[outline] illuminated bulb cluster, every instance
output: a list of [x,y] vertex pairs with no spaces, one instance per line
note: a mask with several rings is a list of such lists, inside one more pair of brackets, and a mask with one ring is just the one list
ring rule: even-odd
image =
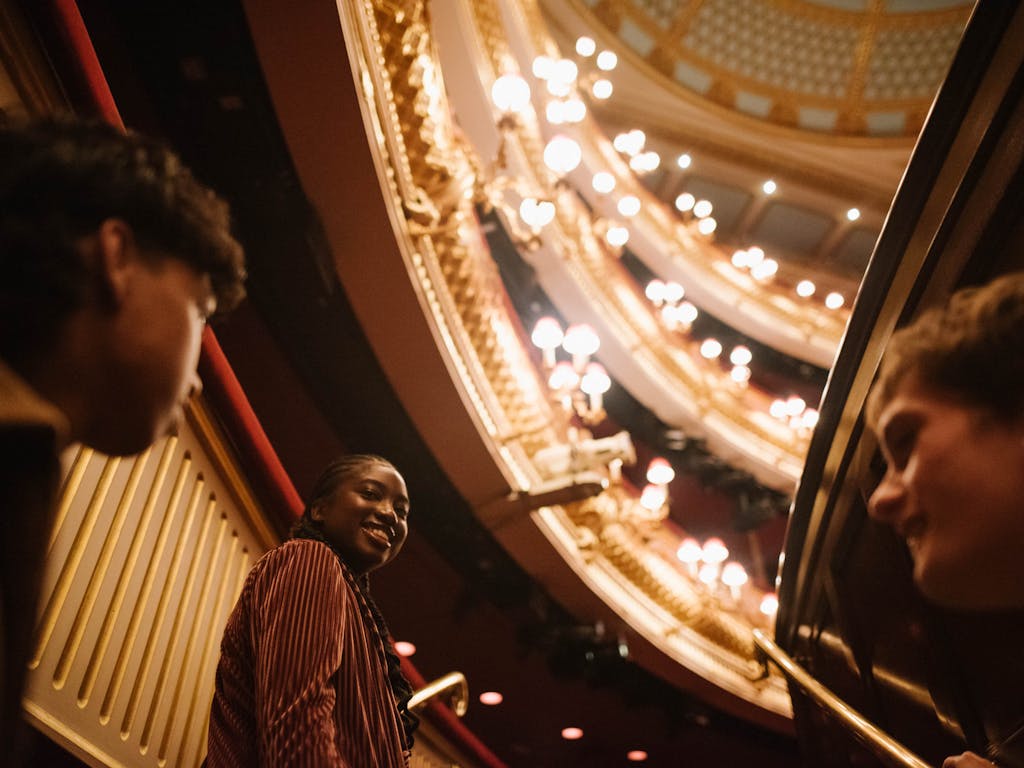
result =
[[[567,408],[575,406],[574,392],[578,390],[587,396],[587,408],[578,414],[585,419],[592,417],[598,421],[603,417],[603,394],[610,389],[611,380],[603,366],[589,359],[600,348],[600,339],[591,326],[582,323],[570,325],[564,332],[556,319],[543,316],[536,324],[531,335],[531,342],[541,350],[544,369],[548,376],[547,382],[549,387]],[[556,353],[559,346],[571,356],[572,362],[557,360]]]
[[646,509],[651,512],[661,511],[668,500],[668,486],[675,476],[675,471],[667,460],[661,457],[655,457],[649,464],[646,474],[647,484],[641,493],[640,504]]
[[689,329],[698,316],[698,309],[691,303],[683,300],[685,293],[683,286],[674,281],[664,282],[658,279],[654,279],[646,286],[645,295],[660,311],[661,318],[669,330],[681,329],[685,331]]
[[521,112],[530,102],[530,89],[527,81],[517,74],[510,73],[498,77],[492,86],[491,97],[495,105],[502,113],[513,114]]
[[794,395],[786,399],[775,399],[768,410],[771,416],[789,425],[794,431],[803,436],[808,435],[818,423],[819,415],[818,411],[808,407],[803,398]]
[[725,585],[734,601],[740,601],[743,586],[750,580],[742,564],[734,561],[727,562],[730,552],[721,539],[714,537],[707,539],[702,546],[695,538],[687,537],[681,543],[676,554],[678,560],[683,563],[690,576],[706,586],[713,594],[721,583]]
[[732,265],[738,269],[744,269],[749,271],[752,277],[760,282],[768,282],[777,274],[779,266],[774,259],[766,258],[763,250],[755,245],[747,249],[741,249],[734,252],[731,259]]
[[711,235],[717,227],[717,222],[711,215],[713,207],[710,201],[697,199],[689,192],[678,195],[675,201],[675,208],[684,215],[692,215],[697,221],[697,231],[704,235]]

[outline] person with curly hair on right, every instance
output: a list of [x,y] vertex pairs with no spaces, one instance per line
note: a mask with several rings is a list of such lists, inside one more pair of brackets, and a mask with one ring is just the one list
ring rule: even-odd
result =
[[[1024,272],[1001,277],[987,285],[959,290],[944,307],[926,311],[912,324],[893,333],[867,406],[867,423],[877,436],[888,470],[869,501],[870,516],[893,527],[907,543],[912,558],[914,581],[925,597],[937,605],[960,611],[1010,612],[1024,610]],[[1009,745],[1024,741],[1024,704],[1018,721],[989,748],[995,764],[971,752],[945,759],[944,768],[973,768],[998,764]]]

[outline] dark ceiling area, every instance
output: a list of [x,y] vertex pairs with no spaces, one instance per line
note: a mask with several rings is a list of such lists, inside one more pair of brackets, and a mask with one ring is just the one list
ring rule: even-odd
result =
[[[154,4],[108,0],[82,0],[78,3],[126,125],[167,139],[201,178],[228,198],[249,259],[249,299],[235,314],[215,322],[214,330],[279,455],[301,494],[308,488],[322,465],[340,450],[381,453],[392,459],[405,473],[413,503],[413,531],[401,558],[376,576],[374,589],[396,637],[418,646],[413,661],[428,680],[456,668],[466,674],[473,694],[498,689],[506,699],[498,708],[472,702],[465,722],[508,766],[621,766],[629,749],[645,749],[652,767],[685,764],[787,766],[798,764],[796,742],[715,710],[690,693],[670,686],[624,656],[630,633],[569,614],[522,571],[478,522],[431,455],[380,368],[337,279],[319,217],[306,198],[277,124],[240,5],[232,0]],[[640,406],[612,401],[613,415],[642,436]],[[559,731],[570,724],[583,728],[588,737],[578,742],[563,741]],[[773,495],[771,537],[781,541],[780,501]],[[375,176],[347,179],[373,196],[380,193]],[[716,493],[691,479],[689,494]],[[658,426],[650,423],[647,433],[655,440]],[[351,153],[367,152],[352,142]],[[818,371],[806,375],[816,385]]]

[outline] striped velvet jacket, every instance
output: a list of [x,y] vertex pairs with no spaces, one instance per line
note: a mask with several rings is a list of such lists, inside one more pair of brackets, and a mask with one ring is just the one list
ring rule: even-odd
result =
[[268,553],[252,568],[225,629],[210,720],[207,764],[209,768],[269,766],[347,766],[353,768],[402,768],[408,764],[403,750],[402,727],[389,682],[381,637],[352,578],[328,546],[313,540],[294,539]]

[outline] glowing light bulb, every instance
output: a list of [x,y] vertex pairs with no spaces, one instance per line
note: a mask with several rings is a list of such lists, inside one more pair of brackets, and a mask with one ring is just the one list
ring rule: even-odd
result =
[[500,692],[492,691],[485,691],[480,694],[479,701],[483,704],[489,706],[495,706],[503,702],[503,696]]
[[835,291],[826,295],[825,302],[826,307],[833,310],[838,309],[846,302],[843,296]]
[[804,298],[812,296],[816,290],[815,284],[809,280],[801,280],[796,287],[796,293],[800,296]]
[[554,71],[554,61],[550,58],[546,56],[537,56],[532,63],[532,71],[535,77],[542,80],[548,80],[552,75]]
[[757,246],[753,246],[747,249],[747,266],[752,269],[762,262],[765,256],[763,249]]
[[731,364],[739,366],[747,366],[752,360],[752,352],[746,347],[741,345],[733,348],[729,357]]
[[852,222],[857,220],[861,217],[861,213],[858,208],[854,207],[846,211],[846,216],[848,220]]
[[717,229],[717,220],[710,216],[699,220],[697,227],[698,231],[703,235],[710,235]]
[[592,92],[595,98],[605,100],[611,97],[613,93],[613,85],[611,81],[602,78],[595,81],[592,86]]
[[578,166],[582,159],[582,151],[579,144],[574,140],[564,135],[557,135],[550,140],[544,150],[543,155],[544,162],[547,167],[560,175],[568,174]]
[[685,296],[685,291],[683,287],[680,283],[674,281],[670,281],[665,284],[665,300],[670,303],[677,303]]
[[396,641],[393,646],[395,651],[399,656],[410,657],[416,653],[416,647],[413,643],[406,641]]
[[564,335],[558,321],[551,317],[542,317],[536,323],[531,335],[531,340],[534,345],[542,350],[543,358],[545,366],[550,367],[554,366],[555,360],[555,350],[563,342]]
[[567,727],[561,730],[562,738],[568,740],[577,740],[583,737],[583,730],[577,727]]
[[759,609],[762,614],[770,617],[776,614],[779,606],[778,597],[773,593],[766,593],[763,597],[760,603]]
[[777,183],[770,179],[764,182],[762,186],[762,190],[766,195],[770,195],[774,194],[777,190]]
[[609,193],[616,187],[616,181],[614,175],[608,172],[601,171],[595,174],[592,180],[592,185],[595,190],[600,193]]
[[683,153],[678,156],[676,161],[679,168],[684,170],[689,168],[692,163],[692,157],[687,153]]
[[574,369],[572,364],[566,361],[562,361],[555,364],[548,380],[548,384],[551,389],[557,392],[567,391],[573,389],[579,382],[579,375]]
[[525,79],[517,74],[505,74],[496,79],[491,90],[491,99],[501,112],[515,113],[521,112],[530,102],[530,89]]
[[693,210],[696,201],[693,195],[689,193],[681,193],[675,200],[675,207],[681,212],[688,212]]
[[754,278],[761,281],[765,281],[771,278],[777,273],[779,264],[773,259],[767,258],[762,260],[751,268],[751,273]]
[[596,52],[596,43],[592,38],[585,36],[580,36],[575,43],[575,49],[578,55],[585,57],[590,57]]
[[623,216],[628,217],[632,217],[639,213],[641,206],[640,200],[636,196],[630,195],[622,198],[618,201],[617,208],[618,212]]
[[731,379],[738,384],[743,385],[748,383],[752,374],[750,368],[745,365],[738,365],[731,368],[730,375]]
[[749,264],[749,260],[748,251],[739,248],[738,250],[734,251],[731,258],[732,265],[738,269],[746,268]]
[[699,218],[704,218],[708,216],[712,213],[713,209],[712,203],[707,200],[698,200],[693,207],[693,214]]
[[611,226],[606,233],[606,240],[612,247],[623,247],[629,239],[629,231],[626,227],[620,226]]
[[596,61],[598,68],[604,71],[611,71],[617,66],[618,58],[614,52],[605,50],[598,54]]
[[649,463],[646,474],[646,479],[651,483],[658,485],[665,485],[671,482],[675,476],[674,470],[669,462],[665,459],[661,457],[656,457]]
[[660,306],[665,300],[666,287],[664,282],[658,279],[652,279],[645,288],[645,296],[656,305]]
[[679,306],[678,316],[680,321],[686,325],[691,325],[697,318],[699,313],[696,307],[691,303],[687,301],[683,301]]
[[700,354],[707,359],[715,359],[722,353],[722,346],[720,342],[712,338],[708,338],[700,345]]
[[719,564],[725,561],[728,557],[729,553],[728,549],[720,538],[712,537],[705,542],[702,548],[702,560],[706,563]]
[[644,488],[641,494],[640,501],[640,505],[652,512],[660,509],[667,500],[667,493],[664,486],[652,484],[648,484]]

